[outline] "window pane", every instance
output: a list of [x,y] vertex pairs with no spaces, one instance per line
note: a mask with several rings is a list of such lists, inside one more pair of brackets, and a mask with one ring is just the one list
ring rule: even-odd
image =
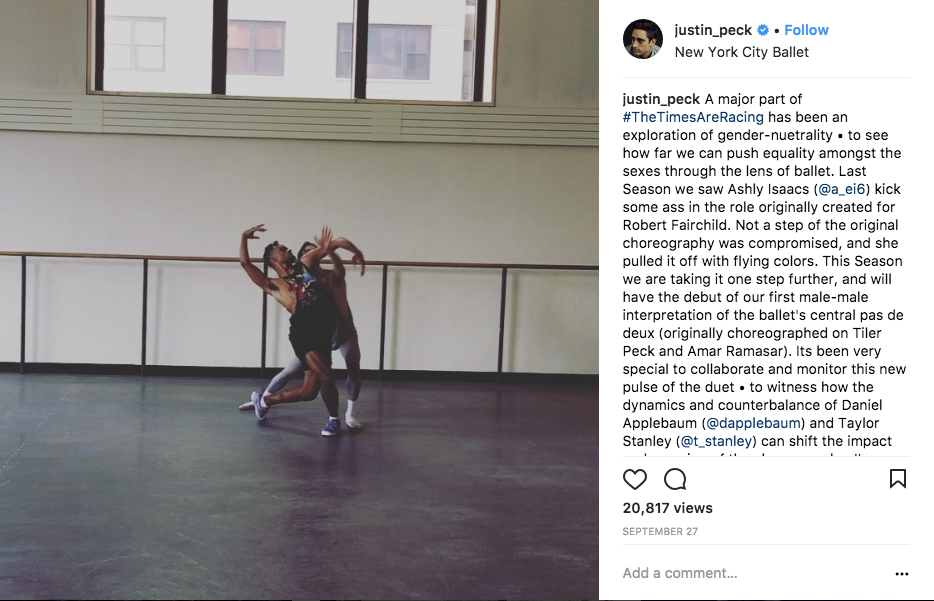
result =
[[[354,68],[355,0],[331,0],[315,2],[258,2],[254,0],[229,0],[228,45],[228,93],[232,95],[328,98],[351,98]],[[487,0],[486,41],[483,82],[474,82],[477,0],[370,0],[367,64],[368,99],[470,100],[475,87],[482,86],[484,100],[491,100],[494,29],[497,0]],[[211,58],[214,0],[107,0],[105,17],[104,90],[185,93],[211,93]],[[286,59],[291,62],[288,76],[283,69]],[[249,73],[274,77],[241,77]],[[285,41],[286,27],[289,33],[288,48]]]
[[249,50],[243,49],[228,48],[227,53],[227,73],[234,73],[245,74],[250,72]]
[[352,52],[353,30],[353,25],[348,23],[338,24],[338,49],[342,52]]
[[128,20],[119,19],[107,19],[105,22],[105,41],[109,44],[120,44],[129,45],[131,42],[131,32],[132,22]]
[[336,73],[338,78],[350,78],[352,74],[353,40],[353,25],[348,23],[338,23],[337,41],[337,68]]
[[256,74],[271,75],[283,75],[283,52],[276,50],[256,50],[254,53],[254,62],[253,71]]
[[[373,81],[368,84],[366,97],[374,99],[404,99],[421,100],[444,99],[459,100],[462,95],[462,56],[463,32],[466,0],[450,0],[443,2],[421,2],[417,8],[404,0],[370,0],[370,31],[378,30],[383,38],[391,35],[397,55],[390,53],[385,43],[378,59],[368,52],[369,64],[368,78],[373,79],[387,79],[393,81]],[[457,63],[452,79],[443,77],[433,80],[429,79],[429,65],[432,61],[430,54],[432,35],[442,41],[441,47],[447,52],[444,56],[456,53]],[[450,69],[442,60],[440,70]],[[450,48],[451,43],[457,45],[456,51]]]
[[[266,22],[228,21],[228,54],[234,53],[234,59],[228,58],[228,74],[283,75],[284,54],[282,49],[284,38],[285,22]],[[238,45],[243,43],[247,44],[243,49]],[[252,51],[252,64],[248,61]],[[244,60],[243,52],[248,56]],[[229,42],[233,39],[234,43]]]
[[430,28],[426,27],[409,27],[406,32],[407,34],[407,50],[411,53],[418,53],[427,54],[429,50],[430,40]]
[[[251,38],[244,43],[243,48],[252,48],[252,53],[249,67],[254,77],[243,77],[247,64],[241,72],[228,69],[227,90],[228,95],[278,97],[320,98],[352,98],[352,71],[345,71],[351,64],[353,25],[356,0],[304,0],[265,2],[254,0],[228,0],[228,19],[233,22],[252,24]],[[229,47],[233,47],[233,40],[228,39]]]
[[[368,48],[368,78],[377,79],[415,79],[424,80],[429,79],[429,59],[431,28],[426,26],[395,26],[371,24],[369,29]],[[459,68],[456,74],[460,75]]]
[[[473,0],[369,0],[370,39],[379,42],[375,51],[368,51],[368,78],[373,80],[367,86],[366,98],[383,99],[456,101],[473,100],[474,77],[477,2]],[[497,0],[487,0],[487,13],[484,81],[492,83],[493,30]],[[402,34],[401,56],[392,56],[384,40],[392,29]]]
[[137,21],[135,24],[135,34],[134,43],[138,45],[157,46],[162,46],[164,43],[164,28],[162,22],[154,21]]
[[103,87],[108,91],[205,94],[211,92],[213,0],[105,0],[105,46],[116,44],[125,48],[105,50]]
[[378,25],[371,25],[369,32],[369,41],[371,49],[377,60],[381,60],[385,62],[391,62],[401,60],[402,33],[402,29],[398,28]]
[[348,78],[352,76],[352,53],[348,52],[342,52],[338,54],[337,76],[343,78]]
[[406,79],[418,79],[425,80],[429,79],[429,59],[427,55],[408,55],[406,63]]
[[160,46],[136,46],[136,68],[144,70],[163,70],[163,48]]
[[387,78],[402,78],[402,28],[370,24],[368,32],[368,67],[367,76],[374,79]]
[[283,46],[283,42],[284,24],[280,25],[264,25],[258,24],[254,26],[254,47],[258,49],[281,50]]
[[475,62],[476,58],[475,45],[477,27],[476,2],[467,2],[466,9],[464,35],[464,39],[462,100],[467,101],[473,100]]
[[250,48],[251,29],[250,24],[228,22],[227,44],[228,48]]
[[117,45],[107,44],[105,47],[105,69],[124,70],[131,70],[131,47],[128,45]]

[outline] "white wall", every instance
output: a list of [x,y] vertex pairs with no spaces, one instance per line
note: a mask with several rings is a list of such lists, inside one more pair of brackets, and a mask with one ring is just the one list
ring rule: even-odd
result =
[[[4,250],[235,256],[241,230],[264,221],[271,231],[251,248],[255,257],[272,238],[296,246],[326,223],[356,242],[371,259],[401,260],[597,264],[597,148],[446,144],[345,142],[0,131],[0,220]],[[139,359],[140,264],[96,261],[30,260],[28,361],[137,363]],[[401,369],[494,370],[496,364],[500,272],[390,270],[386,367]],[[148,360],[156,365],[258,365],[261,294],[236,265],[151,264]],[[521,272],[510,276],[505,368],[512,371],[597,373],[597,274]],[[350,273],[350,298],[361,335],[364,368],[378,366],[380,271],[374,267],[362,278]],[[0,348],[0,362],[19,359],[19,261],[0,257]],[[289,357],[286,314],[270,304],[270,363],[283,365]],[[13,91],[43,80],[15,68],[0,86]],[[506,0],[504,14],[517,4],[522,0]],[[7,4],[1,4],[0,23],[5,21]],[[29,12],[17,1],[16,11]]]
[[[0,361],[19,361],[20,355],[20,303],[19,299],[20,289],[20,257],[0,257],[0,289],[3,293],[0,297]],[[5,226],[10,223],[4,216],[0,221]],[[11,248],[6,244],[2,244],[3,249]]]

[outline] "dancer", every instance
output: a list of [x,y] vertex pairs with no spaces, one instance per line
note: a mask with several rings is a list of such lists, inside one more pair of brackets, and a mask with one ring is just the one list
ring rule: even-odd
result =
[[332,377],[331,366],[331,343],[335,329],[336,310],[331,293],[322,282],[330,276],[319,267],[320,260],[331,251],[332,238],[330,229],[325,227],[317,241],[318,247],[303,255],[298,262],[288,248],[275,242],[267,246],[264,253],[264,263],[274,269],[279,278],[269,278],[250,261],[247,241],[258,238],[256,233],[266,231],[262,223],[243,232],[240,247],[240,263],[252,281],[279,302],[291,314],[289,338],[297,357],[305,371],[302,384],[276,393],[260,395],[257,391],[251,396],[256,415],[259,420],[265,419],[270,408],[276,404],[309,400],[319,387],[329,414],[329,421],[321,433],[325,436],[338,435],[340,428],[337,391]]
[[[344,358],[347,369],[347,389],[348,399],[345,422],[351,429],[363,427],[353,414],[354,404],[358,397],[362,383],[360,367],[360,351],[357,333],[347,298],[346,283],[346,272],[343,262],[333,249],[342,248],[353,253],[352,262],[361,266],[361,277],[365,272],[365,260],[362,252],[351,242],[344,237],[332,241],[332,250],[329,254],[334,266],[325,282],[333,296],[337,311],[337,319],[332,344],[332,350],[339,350]],[[302,366],[297,357],[293,357],[285,368],[271,380],[264,393],[268,395],[278,392],[284,388],[290,380],[299,377],[302,372]],[[306,242],[300,247],[299,258],[318,247],[313,242]],[[253,410],[253,401],[240,404],[240,410]],[[314,389],[309,400],[313,400],[317,395],[318,389]]]
[[[343,262],[335,252],[330,252],[329,255],[333,262],[334,268],[326,282],[334,300],[337,313],[336,325],[332,343],[332,349],[339,350],[344,358],[347,369],[347,391],[348,399],[345,420],[350,428],[361,428],[360,422],[353,417],[354,404],[358,397],[362,383],[360,367],[361,356],[358,337],[347,297],[346,271]],[[353,263],[361,265],[361,277],[365,271],[365,261],[359,249],[348,240],[342,238],[332,242],[332,247],[344,248],[353,253]]]

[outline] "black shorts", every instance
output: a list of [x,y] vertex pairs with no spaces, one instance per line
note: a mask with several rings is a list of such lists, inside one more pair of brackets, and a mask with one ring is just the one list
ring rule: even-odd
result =
[[313,351],[317,352],[326,365],[331,366],[331,345],[335,327],[333,315],[327,311],[321,311],[314,309],[305,309],[297,312],[291,316],[289,338],[296,356],[301,362],[305,370],[310,369],[305,357],[308,352]]

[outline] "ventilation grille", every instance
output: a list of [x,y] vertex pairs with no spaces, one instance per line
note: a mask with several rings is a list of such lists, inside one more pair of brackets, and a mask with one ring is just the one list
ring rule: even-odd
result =
[[598,146],[598,111],[550,109],[512,109],[484,106],[390,104],[316,101],[297,101],[107,95],[58,96],[0,93],[0,129],[200,136],[303,139],[567,146]]

